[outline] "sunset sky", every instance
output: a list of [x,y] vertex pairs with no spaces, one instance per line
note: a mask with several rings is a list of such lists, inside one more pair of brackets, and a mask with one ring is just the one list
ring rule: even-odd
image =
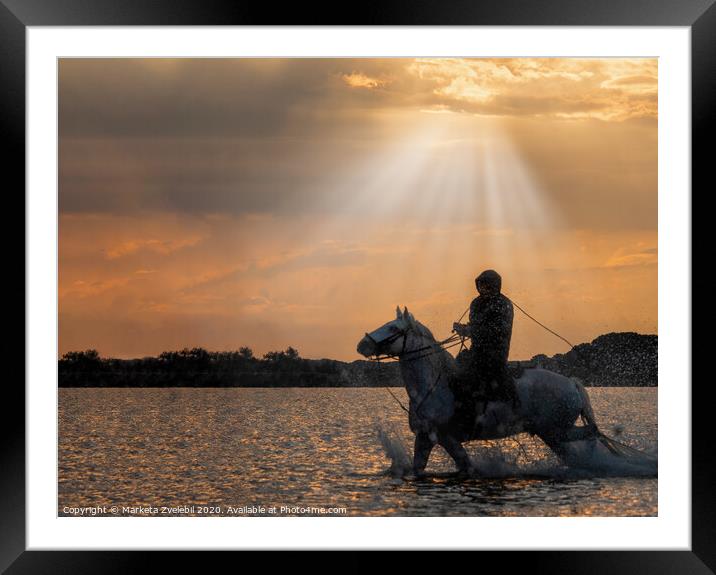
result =
[[[365,59],[63,60],[59,64],[60,167],[59,352],[95,348],[104,356],[140,357],[189,346],[228,351],[248,344],[258,354],[293,345],[304,357],[358,360],[355,347],[362,334],[393,318],[396,305],[406,306],[441,339],[475,296],[474,277],[491,267],[503,275],[503,289],[514,301],[575,344],[610,331],[657,333],[657,61],[653,59]],[[515,359],[567,351],[567,346],[516,311],[511,356]]]

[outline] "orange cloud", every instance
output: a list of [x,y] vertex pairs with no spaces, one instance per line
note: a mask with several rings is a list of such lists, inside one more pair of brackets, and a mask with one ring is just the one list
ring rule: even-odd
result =
[[120,258],[137,252],[144,249],[163,255],[167,255],[187,247],[195,246],[201,241],[201,237],[192,237],[175,240],[143,239],[139,240],[128,240],[106,250],[105,257],[110,260]]
[[362,73],[357,73],[355,72],[350,74],[344,74],[342,77],[343,80],[349,87],[356,88],[375,89],[384,86],[386,81],[370,77]]
[[611,257],[608,260],[603,266],[607,268],[616,268],[630,266],[657,265],[658,261],[658,253],[656,248],[649,248],[634,252],[628,251],[621,249]]
[[[496,267],[502,274],[506,292],[529,311],[571,340],[584,341],[611,330],[656,331],[656,266],[642,265],[657,257],[648,248],[655,244],[655,232],[571,231],[548,230],[536,236],[520,230],[486,235],[474,226],[432,229],[386,221],[374,223],[354,216],[329,225],[324,216],[302,219],[293,217],[212,219],[212,233],[191,249],[155,258],[151,268],[137,268],[132,256],[110,260],[82,249],[98,239],[94,226],[108,237],[122,232],[123,218],[76,215],[64,222],[60,254],[60,352],[94,347],[106,354],[126,357],[150,355],[175,347],[199,345],[215,349],[231,349],[248,344],[258,353],[294,345],[305,357],[330,357],[353,360],[357,336],[389,319],[396,305],[406,305],[439,337],[444,337],[474,296],[474,277],[484,267]],[[512,353],[514,358],[563,351],[560,344],[518,317],[516,321]],[[132,222],[137,228],[155,226],[165,242],[174,243],[204,227],[206,220],[186,218],[180,228],[147,215]],[[495,260],[496,249],[508,256]]]

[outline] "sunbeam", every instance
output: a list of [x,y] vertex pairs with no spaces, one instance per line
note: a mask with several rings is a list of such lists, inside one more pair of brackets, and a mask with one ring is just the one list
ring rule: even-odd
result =
[[402,301],[425,315],[443,332],[447,331],[471,297],[474,276],[483,268],[496,268],[505,271],[507,285],[518,285],[528,269],[531,283],[544,283],[546,260],[545,232],[559,228],[560,210],[541,189],[540,184],[498,120],[460,113],[431,114],[417,112],[406,123],[411,129],[396,131],[392,141],[381,142],[368,154],[336,167],[325,175],[317,201],[329,206],[321,223],[297,240],[306,246],[318,246],[337,241],[390,251],[401,262],[352,288],[357,296],[371,289],[383,307]]

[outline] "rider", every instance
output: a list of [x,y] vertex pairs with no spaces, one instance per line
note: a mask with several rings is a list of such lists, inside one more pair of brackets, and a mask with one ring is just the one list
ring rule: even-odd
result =
[[515,402],[516,392],[513,380],[508,371],[507,365],[514,313],[511,301],[501,293],[501,277],[495,270],[486,270],[476,278],[475,283],[479,296],[474,299],[470,305],[469,320],[467,324],[454,323],[453,330],[460,335],[471,339],[471,347],[458,356],[460,368],[460,386],[462,393],[457,393],[465,401],[470,395],[473,401],[501,400]]

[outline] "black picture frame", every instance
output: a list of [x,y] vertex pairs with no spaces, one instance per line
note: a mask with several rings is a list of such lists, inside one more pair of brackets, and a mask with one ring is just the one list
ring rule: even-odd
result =
[[[380,3],[314,5],[258,3],[202,0],[0,0],[0,127],[6,208],[10,199],[16,199],[15,219],[24,207],[18,190],[25,188],[25,38],[27,26],[243,25],[440,25],[621,26],[683,26],[691,29],[692,101],[692,202],[697,188],[705,195],[712,161],[708,141],[714,128],[714,106],[716,95],[716,0],[523,0],[430,2],[426,0],[385,1]],[[553,573],[712,573],[716,571],[716,476],[710,463],[710,421],[707,380],[699,387],[690,381],[692,402],[692,551],[606,551],[482,552],[474,560],[476,568],[509,572],[519,569]],[[4,390],[6,424],[10,412],[20,416],[5,427],[2,444],[2,478],[0,524],[0,568],[10,573],[121,573],[172,568],[180,561],[182,569],[205,569],[212,558],[205,553],[92,551],[25,551],[25,449],[24,392],[8,362]],[[364,571],[380,556],[375,553],[350,552],[350,556],[325,560],[326,567]],[[415,566],[423,569],[446,568],[442,554],[420,555]],[[280,557],[295,568],[298,560],[316,568],[316,559],[293,552]],[[16,246],[19,231],[4,225],[5,246]]]

